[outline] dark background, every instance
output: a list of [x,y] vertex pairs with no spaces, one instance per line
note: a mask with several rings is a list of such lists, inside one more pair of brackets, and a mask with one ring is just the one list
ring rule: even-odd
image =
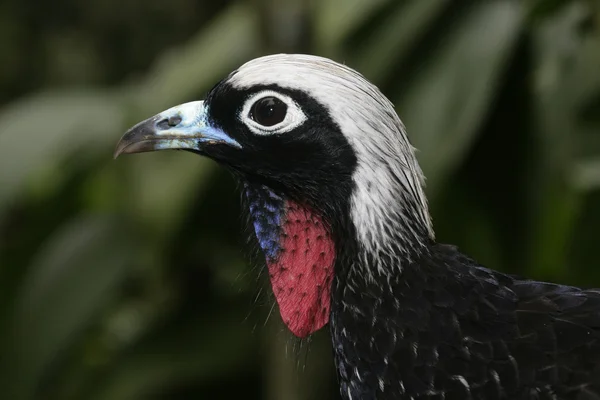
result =
[[438,240],[455,244],[488,267],[546,280],[600,288],[600,56],[600,5],[599,1],[445,0],[256,0],[252,1],[160,0],[2,0],[0,7],[0,398],[10,400],[53,399],[120,400],[149,399],[335,399],[337,391],[327,329],[308,342],[298,343],[284,329],[255,267],[247,261],[236,184],[211,161],[183,152],[166,152],[111,159],[115,143],[129,126],[171,106],[202,97],[214,83],[246,60],[272,52],[306,52],[326,56],[353,66],[378,85],[396,105],[424,169]]

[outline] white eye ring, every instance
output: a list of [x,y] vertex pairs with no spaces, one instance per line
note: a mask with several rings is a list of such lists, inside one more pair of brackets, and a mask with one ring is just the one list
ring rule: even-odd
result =
[[[254,133],[258,135],[268,135],[285,133],[294,129],[303,123],[307,118],[297,103],[288,96],[276,92],[271,90],[267,90],[256,93],[247,99],[238,118]],[[251,110],[254,104],[265,97],[275,97],[287,106],[286,114],[283,121],[271,126],[264,126],[253,120],[251,116]]]

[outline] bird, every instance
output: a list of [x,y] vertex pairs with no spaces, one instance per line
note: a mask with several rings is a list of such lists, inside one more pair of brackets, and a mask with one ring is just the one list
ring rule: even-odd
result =
[[393,105],[378,88],[356,70],[327,58],[304,54],[272,54],[247,61],[209,90],[204,100],[180,104],[140,122],[125,133],[116,146],[115,159],[118,155],[170,149],[184,150],[210,158],[229,170],[239,182],[254,241],[261,252],[283,323],[295,336],[306,338],[328,324],[341,397],[346,400],[405,399],[549,399],[600,400],[600,291],[527,279],[486,268],[454,246],[436,241],[425,192],[425,179],[404,126]]

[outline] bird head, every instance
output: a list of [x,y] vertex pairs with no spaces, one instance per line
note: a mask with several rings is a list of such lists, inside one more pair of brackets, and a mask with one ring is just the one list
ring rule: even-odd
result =
[[306,55],[279,54],[258,58],[247,62],[212,88],[205,99],[175,106],[135,125],[122,137],[114,155],[170,149],[183,149],[211,158],[230,169],[244,185],[243,193],[258,244],[265,257],[273,290],[284,322],[295,335],[303,337],[319,329],[328,321],[331,303],[331,287],[350,273],[370,280],[377,276],[400,273],[402,263],[383,262],[394,257],[410,258],[433,237],[423,186],[423,178],[412,147],[391,102],[372,84],[356,71],[326,58]]

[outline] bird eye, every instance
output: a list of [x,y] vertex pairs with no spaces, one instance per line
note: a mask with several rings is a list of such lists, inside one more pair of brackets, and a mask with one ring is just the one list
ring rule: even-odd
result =
[[285,120],[287,109],[287,105],[279,99],[275,97],[269,96],[260,99],[253,104],[250,113],[250,117],[256,122],[261,125],[268,127],[276,125]]
[[288,95],[271,90],[264,90],[254,94],[247,98],[238,115],[239,120],[253,133],[257,135],[267,135],[280,134],[291,131],[303,124],[308,119],[296,101]]

